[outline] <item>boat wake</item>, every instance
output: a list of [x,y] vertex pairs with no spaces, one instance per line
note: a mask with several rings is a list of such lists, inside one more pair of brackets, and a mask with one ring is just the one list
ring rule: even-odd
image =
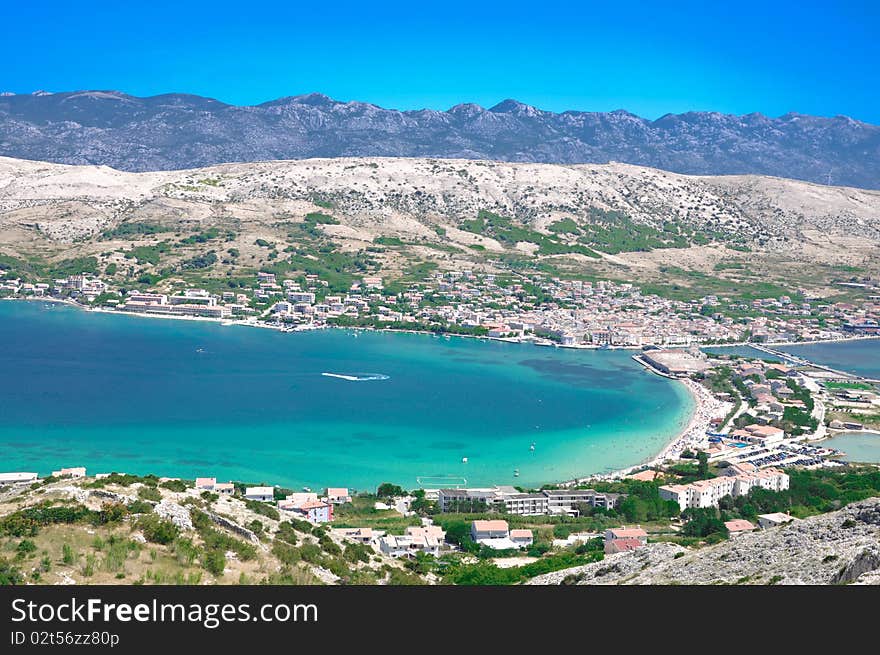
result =
[[372,381],[385,380],[390,379],[390,376],[378,373],[353,374],[353,375],[333,373],[331,372],[322,372],[321,376],[336,378],[355,382]]

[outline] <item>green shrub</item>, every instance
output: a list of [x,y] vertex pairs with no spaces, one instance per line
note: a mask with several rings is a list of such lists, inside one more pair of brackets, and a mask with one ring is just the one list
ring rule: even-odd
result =
[[319,543],[323,550],[330,555],[337,556],[342,554],[342,551],[338,544],[337,544],[328,536],[324,535],[319,539]]
[[20,570],[6,559],[4,558],[0,558],[0,586],[13,585],[19,585],[24,583],[24,578]]
[[178,562],[184,566],[190,566],[197,558],[200,550],[194,545],[191,539],[179,537],[172,543],[172,550]]
[[219,577],[224,573],[226,562],[225,552],[219,550],[211,550],[206,552],[202,561],[204,568],[214,575]]
[[62,547],[62,562],[66,565],[72,565],[77,558],[72,548],[69,544],[65,543]]
[[286,522],[279,523],[279,525],[274,538],[287,542],[288,544],[295,545],[298,543],[298,537],[291,524]]
[[35,543],[28,539],[24,539],[18,544],[16,548],[16,552],[19,556],[23,557],[28,555],[36,551],[37,547]]
[[169,490],[175,492],[182,492],[186,491],[188,487],[187,487],[186,483],[181,480],[169,480],[160,484],[161,487]]
[[169,521],[161,518],[153,514],[142,516],[137,522],[137,526],[142,532],[146,540],[150,542],[164,545],[172,542],[179,536],[180,532],[179,528]]
[[140,500],[136,500],[128,505],[128,510],[133,514],[147,514],[152,513],[154,507],[150,504]]
[[278,541],[274,541],[271,553],[272,552],[283,564],[292,565],[301,560],[301,553],[299,549],[288,544]]
[[354,563],[360,561],[366,563],[370,561],[370,555],[374,552],[372,548],[364,544],[354,543],[350,543],[345,546],[343,556],[346,561]]

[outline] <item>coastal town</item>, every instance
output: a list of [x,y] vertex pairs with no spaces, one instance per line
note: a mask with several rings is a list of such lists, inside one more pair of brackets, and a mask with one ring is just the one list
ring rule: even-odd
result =
[[566,280],[539,274],[487,274],[467,270],[430,273],[423,281],[406,285],[377,276],[364,276],[344,293],[330,292],[328,281],[311,274],[279,279],[274,272],[258,272],[249,287],[217,291],[188,287],[161,292],[148,288],[122,290],[93,275],[76,274],[46,282],[26,282],[0,269],[0,297],[70,300],[88,308],[169,317],[212,319],[289,330],[311,329],[331,326],[406,330],[465,335],[569,347],[602,348],[682,347],[717,344],[776,344],[880,336],[880,288],[872,280],[840,283],[840,290],[857,288],[862,295],[852,302],[830,302],[802,290],[775,297],[756,298],[748,302],[735,298],[713,295],[687,300],[676,300],[642,292],[636,284],[605,281]]
[[[85,465],[62,468],[43,478],[35,472],[0,472],[0,494],[11,497],[33,490],[60,489],[96,506],[114,498],[130,511],[133,530],[144,524],[143,513],[182,531],[195,530],[205,543],[205,557],[219,558],[207,528],[198,528],[192,517],[206,515],[214,527],[263,548],[289,576],[290,541],[278,543],[278,533],[295,542],[310,534],[324,551],[309,575],[331,584],[354,579],[335,553],[372,553],[382,562],[403,562],[404,568],[358,570],[359,579],[390,583],[399,575],[418,575],[419,583],[465,580],[475,572],[519,577],[618,556],[671,540],[695,548],[799,521],[802,510],[774,501],[797,492],[792,485],[804,476],[844,474],[853,466],[829,438],[842,434],[879,432],[880,396],[878,381],[790,355],[778,348],[791,343],[873,338],[879,336],[880,292],[871,281],[859,282],[866,294],[861,302],[827,302],[803,292],[742,302],[721,295],[682,301],[644,293],[635,285],[606,281],[572,281],[537,274],[501,276],[466,271],[430,273],[422,282],[404,285],[365,275],[345,293],[329,291],[329,284],[314,274],[280,279],[271,271],[257,273],[250,288],[211,291],[200,287],[119,289],[95,276],[76,274],[46,282],[27,283],[0,273],[0,294],[7,298],[70,303],[94,311],[240,324],[291,332],[327,328],[404,330],[578,349],[628,349],[647,375],[660,375],[686,387],[695,404],[689,423],[659,454],[630,468],[564,481],[550,481],[543,487],[440,485],[407,490],[390,482],[370,491],[343,487],[288,489],[269,480],[253,483],[220,479],[209,470],[193,480],[131,476],[116,471],[87,476]],[[228,579],[234,569],[226,565],[213,564],[216,580]],[[138,496],[125,495],[126,485],[104,492],[123,482],[138,487]],[[266,517],[277,536],[267,537]],[[90,490],[63,485],[72,481]],[[223,556],[235,558],[235,547]]]

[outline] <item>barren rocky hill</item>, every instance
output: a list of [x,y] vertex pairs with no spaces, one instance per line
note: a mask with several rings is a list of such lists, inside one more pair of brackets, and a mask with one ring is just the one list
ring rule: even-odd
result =
[[852,584],[880,584],[880,498],[856,503],[838,511],[797,521],[781,527],[745,534],[714,546],[691,550],[670,543],[654,543],[643,549],[608,556],[601,562],[539,576],[528,584]]
[[[404,158],[340,158],[229,164],[194,170],[130,173],[101,166],[73,166],[0,158],[0,254],[54,256],[93,255],[123,244],[152,244],[162,237],[125,230],[117,240],[107,234],[123,225],[159,225],[170,231],[194,231],[214,226],[227,230],[233,246],[246,254],[238,261],[259,266],[266,251],[253,247],[257,238],[277,244],[295,243],[290,226],[303,225],[307,214],[322,214],[309,231],[353,253],[384,239],[387,252],[375,254],[387,268],[432,258],[445,267],[482,263],[507,255],[536,260],[563,258],[576,267],[636,267],[643,273],[655,270],[664,259],[686,261],[697,253],[695,268],[710,268],[721,259],[747,256],[755,262],[769,252],[773,261],[818,262],[869,265],[880,241],[880,192],[755,176],[689,176],[622,164],[568,165]],[[668,247],[684,254],[669,255]]]
[[0,95],[0,155],[75,164],[100,164],[131,171],[182,169],[233,161],[358,156],[436,157],[573,164],[618,161],[692,174],[761,174],[870,188],[880,188],[880,127],[841,116],[827,118],[791,113],[775,118],[755,113],[739,116],[708,112],[690,112],[648,120],[622,110],[604,113],[571,111],[553,113],[509,99],[487,109],[474,104],[460,104],[446,111],[431,110],[399,111],[361,102],[340,102],[319,94],[281,98],[255,106],[233,106],[213,99],[183,94],[168,94],[142,98],[115,91],[90,91]]
[[811,229],[876,238],[880,235],[880,192],[754,176],[698,177],[621,164],[568,166],[541,164],[515,164],[479,161],[389,158],[342,158],[230,164],[192,170],[132,174],[100,166],[67,166],[0,158],[0,207],[5,221],[15,222],[9,215],[24,209],[83,203],[82,217],[69,210],[66,222],[47,217],[39,224],[49,238],[82,238],[97,229],[146,213],[155,205],[190,209],[194,218],[223,209],[238,215],[262,211],[264,218],[323,200],[355,227],[382,231],[423,232],[426,225],[472,218],[482,209],[508,215],[540,228],[560,218],[588,221],[590,208],[623,212],[635,222],[656,226],[677,219],[694,227],[780,239],[800,236]]

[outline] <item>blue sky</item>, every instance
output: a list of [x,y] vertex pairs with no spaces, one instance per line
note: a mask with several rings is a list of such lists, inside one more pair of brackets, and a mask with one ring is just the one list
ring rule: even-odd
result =
[[361,100],[397,109],[446,108],[464,101],[489,106],[509,97],[549,110],[609,110],[622,108],[652,119],[671,111],[708,110],[740,114],[758,111],[775,117],[789,111],[822,115],[842,114],[880,124],[880,2],[690,2],[492,2],[328,2],[168,2],[118,2],[6,3],[0,50],[0,89],[24,94],[34,90],[117,89],[140,96],[175,91],[205,95],[236,104],[255,104],[278,97],[317,91],[341,100]]

